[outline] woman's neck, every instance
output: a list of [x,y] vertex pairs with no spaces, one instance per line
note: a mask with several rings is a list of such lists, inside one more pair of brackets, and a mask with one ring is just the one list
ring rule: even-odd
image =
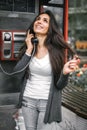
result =
[[43,47],[44,46],[44,42],[46,38],[46,35],[36,35],[36,37],[37,37],[39,42],[38,43],[38,47]]

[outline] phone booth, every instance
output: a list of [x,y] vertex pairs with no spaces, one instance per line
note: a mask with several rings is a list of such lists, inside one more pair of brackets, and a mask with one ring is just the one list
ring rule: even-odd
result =
[[25,33],[26,35],[25,31],[17,30],[0,30],[0,56],[1,54],[0,58],[2,61],[6,60],[10,61],[17,60],[19,53],[20,49],[24,43],[25,37]]
[[[1,68],[0,70],[0,106],[0,130],[16,130],[14,127],[15,126],[15,122],[13,120],[12,116],[13,112],[15,112],[16,107],[16,103],[17,103],[20,91],[19,87],[18,89],[19,83],[16,78],[9,76],[6,75],[2,73]],[[0,63],[5,70],[8,71],[11,69],[12,66],[12,69],[17,61],[17,57],[19,53],[19,50],[23,43],[24,43],[25,33],[26,30],[22,31],[15,29],[17,30],[10,29],[11,28],[7,29],[1,29],[0,32]],[[39,6],[37,10],[39,10],[39,12],[42,12],[44,10],[51,10],[55,16],[55,17],[58,22],[60,26],[61,32],[64,36],[64,37],[67,42],[68,36],[68,0],[37,0],[39,4]],[[27,13],[26,11],[22,14],[29,17],[28,11]],[[24,1],[24,3],[21,3],[21,0],[18,1],[20,1],[20,5],[25,3],[25,0]],[[20,128],[18,130],[25,130],[19,126]],[[36,0],[35,1],[36,7],[37,5],[37,4]],[[30,21],[31,19],[31,12],[30,14]],[[19,6],[17,5],[16,5],[18,8],[19,10]],[[21,15],[21,13],[18,14]],[[16,16],[18,16],[17,13]],[[25,9],[24,7],[23,9]],[[10,15],[11,17],[11,14]],[[18,28],[18,25],[17,26]]]

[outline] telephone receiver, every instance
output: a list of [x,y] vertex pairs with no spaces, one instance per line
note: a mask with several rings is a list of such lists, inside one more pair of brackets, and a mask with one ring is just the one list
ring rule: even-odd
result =
[[38,37],[35,37],[34,31],[32,29],[28,29],[28,31],[29,33],[34,35],[33,39],[32,37],[31,40],[32,44],[33,44],[37,45],[39,42],[37,38]]
[[31,38],[31,40],[32,44],[33,44],[37,45],[39,41],[38,41],[37,37],[33,37],[35,38]]

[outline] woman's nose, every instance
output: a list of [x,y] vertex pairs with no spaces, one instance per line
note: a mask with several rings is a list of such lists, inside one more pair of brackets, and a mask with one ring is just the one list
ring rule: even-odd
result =
[[42,22],[41,18],[39,21],[38,19],[38,23],[42,23]]

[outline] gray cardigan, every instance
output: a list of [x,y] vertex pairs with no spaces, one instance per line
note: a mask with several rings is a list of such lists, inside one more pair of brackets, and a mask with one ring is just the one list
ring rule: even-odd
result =
[[[54,81],[54,77],[53,75],[52,81],[52,85],[51,85],[49,94],[48,101],[47,105],[44,119],[44,123],[50,123],[54,121],[59,122],[62,120],[61,115],[61,103],[62,93],[62,89],[67,85],[68,79],[68,75],[63,75],[62,72],[56,84],[55,86],[54,83],[55,85]],[[26,79],[24,73],[25,75],[25,69],[23,70],[24,67],[29,64],[31,57],[26,55],[25,53],[24,56],[22,58],[17,64],[14,69],[14,71],[20,71],[20,72],[16,74],[16,75],[19,80],[20,82],[21,80],[20,84],[21,90],[20,94],[18,107],[21,107],[22,103],[21,105],[22,101],[23,94],[26,84]],[[22,69],[22,73],[21,71]]]

